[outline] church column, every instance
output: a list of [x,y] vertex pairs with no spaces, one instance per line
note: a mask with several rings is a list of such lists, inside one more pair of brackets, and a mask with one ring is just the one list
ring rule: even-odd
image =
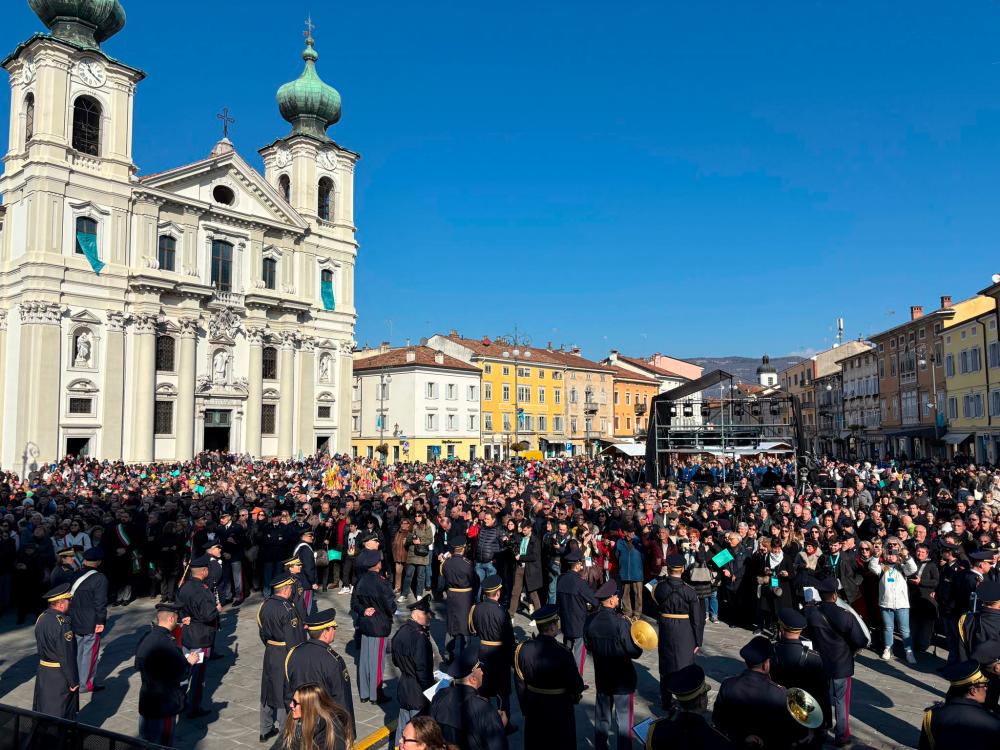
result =
[[298,397],[299,405],[298,413],[299,437],[298,442],[299,448],[304,455],[311,455],[315,450],[315,443],[314,432],[316,403],[315,394],[315,356],[316,340],[311,337],[303,337],[300,358]]
[[175,409],[176,431],[176,440],[175,459],[186,460],[194,457],[195,411],[195,384],[197,368],[196,353],[198,319],[191,317],[183,317],[179,319],[180,333],[180,349],[177,367],[178,378],[177,389],[177,399]]
[[131,461],[146,463],[153,461],[154,455],[155,370],[155,357],[157,316],[153,314],[137,314],[133,320],[133,329],[136,342],[133,387],[130,397],[134,406],[134,429],[132,438]]
[[[6,382],[6,359],[7,331],[7,311],[0,309],[0,404],[6,404],[4,399]],[[0,456],[4,455],[3,451],[5,432],[0,426]]]
[[247,326],[246,331],[249,347],[248,396],[245,413],[245,451],[254,457],[259,457],[261,453],[261,418],[263,387],[262,376],[262,354],[263,342],[266,331],[264,327],[253,327]]
[[58,304],[37,301],[19,303],[19,312],[21,317],[18,398],[16,407],[18,411],[15,444],[16,451],[22,454],[28,467],[33,463],[55,460],[59,454],[58,440],[60,407],[64,400],[60,385],[62,368],[60,338],[61,309]]
[[104,381],[102,394],[103,412],[100,446],[100,457],[118,461],[123,458],[124,407],[125,339],[125,328],[129,316],[121,312],[111,311],[106,314],[107,324],[105,340]]
[[283,331],[281,335],[281,358],[279,375],[280,379],[280,394],[278,422],[278,457],[284,459],[293,456],[294,438],[293,432],[294,426],[294,409],[295,401],[294,397],[295,375],[295,346],[297,335],[294,331]]
[[352,437],[352,415],[353,365],[353,341],[339,341],[338,354],[336,359],[337,375],[337,423],[336,444],[332,452],[343,454],[350,454]]

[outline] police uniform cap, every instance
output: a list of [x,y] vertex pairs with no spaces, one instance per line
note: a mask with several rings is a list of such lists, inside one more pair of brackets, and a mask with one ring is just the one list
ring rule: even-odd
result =
[[786,607],[779,610],[778,618],[781,626],[784,630],[792,632],[801,632],[807,625],[807,621],[804,615],[794,608]]
[[1000,640],[986,640],[976,646],[971,655],[971,657],[983,665],[989,665],[1000,660]]
[[161,612],[161,611],[170,612],[175,614],[179,614],[182,608],[180,605],[174,602],[158,602],[155,607],[156,611]]
[[319,632],[331,628],[337,627],[336,619],[336,612],[334,608],[330,608],[319,612],[305,619],[306,629],[313,632]]
[[361,570],[369,570],[381,561],[382,557],[380,553],[376,550],[364,550],[357,555],[356,564]]
[[300,538],[303,538],[308,535],[314,536],[315,534],[314,530],[310,528],[306,530],[301,533]]
[[502,579],[499,575],[493,574],[484,579],[482,586],[484,592],[491,593],[496,591],[502,588]]
[[609,599],[617,594],[617,583],[612,579],[600,586],[595,593],[597,599],[603,601]]
[[992,560],[993,556],[993,552],[989,551],[976,551],[968,555],[969,559],[978,562]]
[[670,675],[667,684],[667,689],[681,701],[690,701],[705,693],[709,690],[702,667],[696,664],[691,664]]
[[459,655],[445,670],[447,674],[456,679],[462,679],[467,677],[480,665],[479,656],[479,647],[478,643],[473,643],[463,649]]
[[1000,601],[1000,582],[992,579],[986,579],[980,584],[976,590],[976,595],[979,601],[986,603],[991,603]]
[[772,658],[774,654],[774,648],[769,639],[761,635],[762,636],[756,636],[741,649],[739,653],[748,666],[757,666]]
[[103,560],[104,555],[101,548],[93,547],[84,552],[83,557],[85,561],[99,561]]
[[960,687],[978,683],[986,683],[986,678],[981,671],[979,661],[970,659],[945,666],[939,670],[943,677],[948,680],[952,687]]
[[574,563],[583,561],[583,556],[582,552],[578,549],[573,549],[568,552],[563,556],[563,560],[568,563]]
[[467,543],[467,537],[459,535],[452,538],[451,543],[452,548],[465,547]]
[[837,578],[833,577],[829,577],[822,580],[817,583],[816,587],[819,592],[828,594],[831,593],[836,593],[839,589],[839,582]]
[[666,566],[670,569],[683,569],[686,564],[685,558],[679,554],[672,554],[667,557],[665,561]]
[[422,597],[412,604],[408,605],[408,609],[411,611],[422,611],[429,614],[432,614],[431,603],[431,598],[429,594]]
[[556,604],[547,604],[534,611],[531,617],[532,621],[537,625],[541,625],[559,618],[559,612]]
[[44,597],[49,603],[72,598],[72,587],[70,583],[64,583],[52,589],[45,594]]
[[70,548],[64,548],[58,551],[57,556],[62,557],[71,557],[75,556],[76,552],[73,548],[69,547]]
[[217,547],[221,550],[222,546],[221,541],[217,540],[212,540],[204,547],[205,551]]
[[294,579],[286,573],[282,573],[275,576],[270,583],[271,590],[274,590],[294,585]]
[[209,568],[209,559],[207,555],[203,555],[198,557],[191,560],[190,567],[192,569],[205,568]]
[[301,558],[294,556],[282,562],[283,567],[289,567],[297,565],[302,565]]

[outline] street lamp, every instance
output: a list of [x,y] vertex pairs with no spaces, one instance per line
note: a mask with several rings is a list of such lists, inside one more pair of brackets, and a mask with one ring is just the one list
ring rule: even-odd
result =
[[[515,366],[515,398],[514,441],[513,446],[518,445],[518,433],[520,414],[519,401],[518,374],[519,364],[523,362],[530,361],[532,355],[530,350],[526,348],[523,350],[515,346],[512,350],[503,350],[502,357],[506,360],[512,360]],[[516,333],[512,343],[518,344]]]
[[935,440],[939,439],[938,432],[938,403],[936,379],[936,356],[933,352],[928,356],[926,344],[921,344],[915,350],[919,357],[918,363],[920,367],[925,367],[929,362],[932,376],[932,404],[934,412],[934,430]]
[[[380,405],[379,410],[379,453],[385,445],[384,440],[386,417],[384,405],[387,387],[392,381],[391,375],[383,371],[379,376],[380,377],[379,400]],[[383,455],[382,462],[387,464],[388,452],[387,448]]]

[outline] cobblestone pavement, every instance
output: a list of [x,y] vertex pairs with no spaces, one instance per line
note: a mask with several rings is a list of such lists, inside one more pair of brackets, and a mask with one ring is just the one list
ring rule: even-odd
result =
[[[213,715],[178,725],[175,744],[179,748],[213,748],[263,747],[258,742],[259,692],[263,649],[258,636],[255,615],[261,600],[257,593],[238,609],[224,611],[217,644],[225,658],[208,663],[206,690]],[[852,690],[852,730],[857,748],[885,748],[916,747],[923,708],[942,698],[947,685],[934,671],[945,662],[932,654],[922,655],[916,668],[899,661],[883,662],[869,650],[860,656]],[[132,666],[137,638],[153,616],[153,600],[138,600],[125,608],[110,608],[109,629],[96,675],[107,690],[81,698],[80,722],[135,736],[138,730],[137,702],[140,678]],[[16,626],[12,614],[0,615],[0,702],[30,709],[37,661],[31,627]],[[353,675],[359,737],[364,737],[397,718],[396,703],[381,705],[361,704],[357,697],[355,651],[350,643],[349,597],[331,592],[320,595],[320,607],[334,606],[344,627],[337,634],[336,648],[344,654]],[[750,637],[748,632],[719,624],[706,625],[706,643],[699,661],[712,681],[712,700],[719,681],[743,669],[737,651]],[[635,703],[636,722],[659,712],[656,653],[647,653],[638,661],[639,685]],[[589,690],[576,710],[579,747],[593,747],[594,692]],[[438,648],[444,645],[443,603],[431,628]],[[529,622],[520,614],[515,621],[515,632],[520,639],[534,632]],[[522,733],[511,736],[510,750],[523,750]],[[593,686],[592,664],[588,661],[584,682]],[[388,695],[394,695],[393,675],[389,675]],[[522,723],[515,706],[513,720]]]

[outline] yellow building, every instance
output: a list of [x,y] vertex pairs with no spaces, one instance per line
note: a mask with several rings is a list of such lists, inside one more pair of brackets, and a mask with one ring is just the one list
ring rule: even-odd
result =
[[949,455],[960,453],[972,457],[977,463],[996,462],[1000,456],[1000,343],[998,343],[996,301],[992,296],[978,296],[954,305],[955,315],[945,322],[941,331],[946,393],[945,414],[948,428],[943,440],[949,445]]

